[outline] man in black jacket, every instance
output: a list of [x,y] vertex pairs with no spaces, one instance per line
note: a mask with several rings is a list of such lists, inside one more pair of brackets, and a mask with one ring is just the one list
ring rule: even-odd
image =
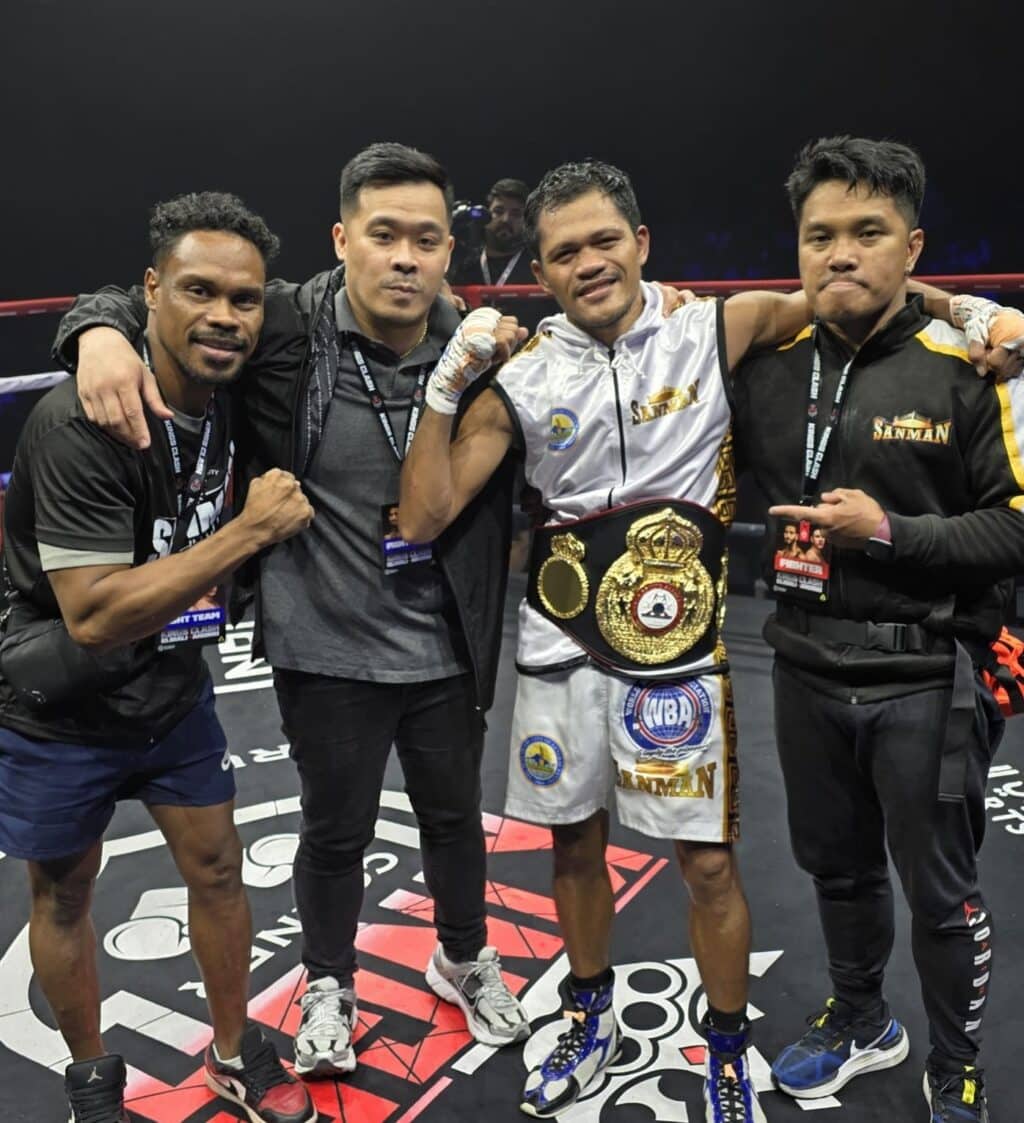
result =
[[[274,282],[267,289],[265,326],[240,392],[240,457],[247,475],[282,466],[299,476],[318,517],[301,545],[271,550],[260,558],[257,606],[258,636],[275,671],[275,689],[301,782],[303,821],[294,879],[309,986],[296,1039],[296,1071],[329,1075],[353,1070],[356,1060],[350,1037],[356,1021],[354,940],[363,893],[363,854],[372,840],[387,756],[396,744],[419,827],[426,883],[434,898],[439,944],[427,968],[427,981],[440,996],[461,1006],[476,1039],[497,1046],[520,1040],[529,1033],[525,1013],[502,979],[496,950],[486,947],[485,850],[480,810],[480,772],[485,712],[493,697],[509,541],[510,473],[504,469],[458,523],[432,544],[407,544],[393,535],[391,512],[398,500],[399,468],[420,414],[426,380],[460,319],[438,295],[450,255],[451,190],[446,173],[432,157],[401,145],[378,143],[352,158],[341,174],[341,216],[333,231],[336,251],[346,270],[318,275],[302,286]],[[63,323],[56,347],[68,359],[78,332],[103,323],[131,336],[139,329],[139,308],[128,295],[109,290],[79,304]],[[124,369],[124,340],[118,332],[90,331],[79,340],[79,387],[96,420],[117,426],[111,406],[89,389],[89,369],[108,376]]]
[[[913,915],[913,948],[932,1036],[925,1085],[934,1123],[987,1121],[983,1083],[975,1062],[991,963],[992,921],[978,886],[976,857],[985,826],[985,777],[1001,731],[1001,718],[975,671],[1000,630],[1011,592],[1010,579],[1024,564],[1024,386],[979,380],[969,364],[963,334],[927,316],[905,285],[924,243],[917,221],[925,174],[918,155],[902,145],[841,137],[816,141],[805,149],[787,184],[797,222],[801,278],[817,322],[784,347],[748,361],[737,381],[738,440],[779,524],[769,552],[778,605],[764,632],[776,654],[774,679],[777,737],[796,859],[814,877],[834,993],[801,1039],[781,1052],[772,1068],[778,1087],[799,1098],[826,1097],[860,1073],[894,1066],[908,1055],[907,1035],[882,996],[883,974],[893,941],[893,904],[886,857],[887,842]],[[795,521],[805,542],[817,526],[827,530],[823,565],[783,565],[784,526]],[[954,317],[973,335],[977,320],[989,321],[994,343],[1003,338],[995,307],[975,298],[953,298]]]

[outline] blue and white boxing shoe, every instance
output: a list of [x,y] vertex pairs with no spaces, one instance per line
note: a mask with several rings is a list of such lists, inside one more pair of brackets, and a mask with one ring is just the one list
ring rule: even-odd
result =
[[612,1006],[614,981],[593,989],[573,989],[566,978],[558,989],[564,1003],[564,1014],[570,1024],[559,1036],[552,1052],[528,1074],[519,1108],[526,1114],[538,1118],[553,1117],[573,1104],[602,1071],[617,1058],[621,1045],[621,1034]]
[[701,1026],[708,1043],[704,1089],[705,1123],[766,1123],[766,1119],[750,1074],[747,1062],[747,1048],[750,1042],[751,1028],[747,1021],[737,1033],[725,1033],[711,1025],[706,1016]]

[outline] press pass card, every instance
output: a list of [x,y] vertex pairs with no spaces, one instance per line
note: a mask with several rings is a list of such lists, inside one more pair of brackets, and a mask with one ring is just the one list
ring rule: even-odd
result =
[[409,543],[403,539],[398,529],[398,503],[392,503],[381,506],[381,549],[385,574],[390,574],[411,564],[429,562],[433,556],[433,548],[431,543]]
[[192,606],[165,626],[159,635],[158,650],[165,650],[183,643],[209,643],[218,642],[224,638],[227,615],[226,606],[226,586],[218,586],[211,589]]

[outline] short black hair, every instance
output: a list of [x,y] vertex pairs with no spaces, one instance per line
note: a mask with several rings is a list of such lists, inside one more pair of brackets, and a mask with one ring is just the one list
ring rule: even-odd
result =
[[433,156],[411,147],[395,142],[382,142],[369,145],[345,164],[340,179],[340,209],[342,216],[356,208],[360,192],[366,187],[425,182],[433,184],[439,188],[444,196],[447,214],[451,217],[454,200],[454,189],[447,171]]
[[487,200],[488,205],[497,197],[507,197],[516,199],[525,204],[530,192],[528,185],[523,180],[512,178],[502,178],[495,182],[488,191]]
[[221,231],[233,233],[252,243],[259,252],[266,265],[277,255],[280,243],[262,218],[249,210],[235,194],[209,191],[189,193],[156,204],[151,213],[149,228],[149,236],[154,264],[159,265],[182,237],[193,231]]
[[525,210],[525,238],[530,251],[535,258],[539,256],[538,224],[542,213],[563,206],[592,191],[599,191],[610,199],[634,231],[642,224],[641,214],[632,184],[627,174],[613,165],[594,160],[586,160],[582,162],[566,163],[546,173],[527,199]]
[[785,185],[795,219],[799,223],[804,205],[811,192],[822,183],[829,181],[845,182],[851,190],[860,185],[873,194],[891,198],[913,229],[917,226],[925,190],[926,177],[922,157],[912,147],[898,142],[841,135],[816,139],[803,148]]

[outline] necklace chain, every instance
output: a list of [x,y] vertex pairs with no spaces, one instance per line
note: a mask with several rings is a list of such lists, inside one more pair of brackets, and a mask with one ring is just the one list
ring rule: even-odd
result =
[[415,343],[407,351],[400,355],[400,360],[403,360],[421,345],[425,341],[428,330],[428,322],[425,322],[421,334]]

